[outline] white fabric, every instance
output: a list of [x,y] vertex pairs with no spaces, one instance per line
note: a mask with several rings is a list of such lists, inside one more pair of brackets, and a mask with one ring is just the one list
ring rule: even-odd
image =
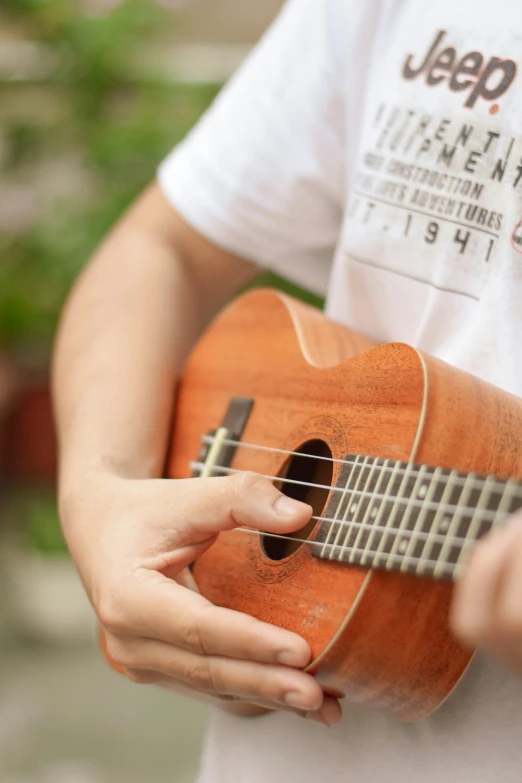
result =
[[[293,0],[191,136],[160,166],[159,179],[168,198],[193,226],[213,241],[327,296],[327,314],[380,340],[404,340],[522,397],[522,76],[515,65],[522,63],[522,17],[518,0],[437,0]],[[514,783],[521,780],[522,681],[495,661],[479,656],[453,695],[433,717],[411,726],[347,705],[342,725],[330,731],[279,713],[249,722],[219,713],[213,717],[203,764],[201,783],[287,783],[291,781],[438,783],[448,780],[463,783]]]

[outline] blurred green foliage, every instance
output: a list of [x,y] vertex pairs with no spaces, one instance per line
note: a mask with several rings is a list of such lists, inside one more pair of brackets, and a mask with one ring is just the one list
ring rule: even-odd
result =
[[[3,0],[0,18],[10,24],[24,40],[39,43],[39,51],[53,57],[56,64],[42,80],[0,81],[1,127],[7,147],[3,181],[35,182],[33,192],[38,194],[37,217],[25,231],[0,235],[0,337],[8,344],[30,339],[49,344],[64,297],[75,276],[103,235],[153,176],[158,162],[185,135],[216,94],[219,86],[180,84],[159,78],[151,80],[129,65],[129,54],[154,43],[154,32],[172,18],[149,0],[129,0],[108,15],[93,18],[82,13],[80,4],[71,0]],[[67,162],[73,166],[76,189],[67,184]],[[56,160],[64,164],[56,171]]]
[[[217,94],[219,84],[178,84],[158,74],[152,78],[138,68],[140,50],[151,51],[157,35],[168,23],[174,31],[172,16],[149,0],[128,0],[111,12],[98,17],[85,14],[86,0],[1,0],[0,21],[14,29],[21,40],[37,43],[45,67],[42,78],[0,82],[0,129],[7,148],[2,175],[3,182],[23,182],[34,203],[35,216],[25,230],[0,233],[0,341],[9,346],[24,343],[45,353],[49,350],[60,309],[70,285],[101,238],[154,175],[158,162],[189,130]],[[309,296],[279,278],[268,276],[260,282],[280,286],[319,305],[321,300]]]
[[34,487],[15,488],[10,492],[7,508],[7,516],[12,520],[16,520],[18,532],[23,534],[26,545],[44,555],[63,555],[67,553],[67,548],[59,522],[56,495],[52,488]]
[[[152,50],[157,33],[173,23],[172,17],[149,0],[129,0],[105,16],[88,16],[84,10],[89,0],[0,0],[0,29],[8,28],[10,39],[37,45],[35,50],[42,61],[41,72],[10,81],[0,79],[0,187],[22,188],[25,200],[29,199],[29,220],[14,230],[0,231],[0,343],[14,348],[22,344],[47,358],[61,307],[71,283],[105,233],[152,178],[159,160],[184,136],[215,97],[219,84],[178,84],[160,74],[153,77],[139,68],[140,52]],[[55,493],[27,487],[15,496],[14,516],[21,520],[31,546],[43,553],[64,552],[65,546],[58,522]],[[320,306],[322,301],[274,275],[265,274],[254,285],[272,285]]]

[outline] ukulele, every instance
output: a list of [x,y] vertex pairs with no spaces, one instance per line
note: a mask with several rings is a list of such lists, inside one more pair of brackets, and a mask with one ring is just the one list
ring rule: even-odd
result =
[[178,390],[166,475],[175,478],[221,476],[249,470],[270,478],[283,493],[312,505],[313,517],[305,528],[286,537],[240,529],[225,533],[194,563],[192,573],[202,594],[217,605],[237,610],[298,633],[311,645],[313,659],[307,670],[315,676],[325,691],[401,719],[413,721],[433,712],[457,685],[474,655],[453,637],[447,624],[453,586],[476,542],[522,505],[522,400],[401,342],[381,345],[327,319],[318,311],[280,293],[260,289],[234,301],[214,322],[193,350]]

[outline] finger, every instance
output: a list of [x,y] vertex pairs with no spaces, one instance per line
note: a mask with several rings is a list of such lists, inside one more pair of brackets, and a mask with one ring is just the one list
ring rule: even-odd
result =
[[[116,653],[116,659],[123,669],[150,670],[180,681],[190,687],[206,693],[232,696],[245,701],[266,701],[300,710],[311,711],[319,710],[323,704],[324,694],[318,682],[310,675],[296,669],[214,656],[202,656],[155,641],[145,639],[129,641]],[[115,655],[109,644],[110,656]]]
[[499,583],[490,626],[481,641],[482,645],[490,652],[502,658],[518,671],[522,670],[522,526],[518,524],[518,533],[516,542],[512,543],[502,563],[502,573]]
[[323,702],[320,709],[316,711],[312,711],[305,713],[303,717],[324,725],[329,726],[337,725],[342,720],[342,708],[339,700],[333,697],[325,695]]
[[471,557],[463,577],[457,584],[451,614],[451,626],[457,636],[465,643],[471,646],[482,644],[490,634],[493,626],[495,606],[501,585],[504,564],[508,559],[513,546],[520,534],[517,525],[509,525],[503,529],[490,534],[479,543]]
[[187,588],[195,592],[200,593],[199,588],[196,581],[189,568],[186,568],[181,571],[170,577],[168,573],[163,572],[165,576],[173,579],[179,584],[183,587]]
[[202,479],[197,479],[197,488],[193,479],[165,482],[163,486],[166,494],[172,493],[173,517],[176,521],[177,547],[198,543],[219,532],[243,526],[275,533],[288,533],[305,525],[312,513],[311,506],[283,495],[268,479],[251,472],[243,472],[226,477]]
[[522,641],[522,536],[520,536],[517,547],[512,547],[509,554],[509,558],[506,563],[495,610],[495,631],[503,637],[509,638],[514,637]]
[[311,651],[306,641],[294,633],[233,610],[215,606],[197,592],[187,589],[155,572],[144,570],[142,579],[137,580],[134,589],[126,591],[121,608],[126,619],[126,627],[133,630],[129,635],[148,637],[200,655],[213,655],[304,668],[310,661]]
[[[319,709],[314,711],[306,711],[294,709],[284,704],[260,700],[252,701],[244,701],[232,696],[217,694],[210,696],[206,693],[189,687],[180,681],[151,670],[133,669],[123,671],[129,679],[140,684],[158,684],[175,693],[192,697],[196,696],[210,701],[216,699],[225,703],[232,702],[240,708],[242,704],[246,708],[253,706],[259,707],[258,715],[273,711],[283,711],[292,712],[300,717],[328,726],[336,725],[342,719],[342,709],[338,699],[324,695],[323,703]],[[245,710],[245,714],[251,714],[251,710]]]

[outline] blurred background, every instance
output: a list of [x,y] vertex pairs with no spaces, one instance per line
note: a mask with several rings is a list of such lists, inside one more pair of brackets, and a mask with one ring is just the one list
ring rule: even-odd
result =
[[205,707],[154,689],[137,688],[111,672],[103,663],[94,640],[94,618],[66,553],[57,518],[54,484],[56,455],[48,392],[48,368],[53,335],[66,292],[101,237],[152,176],[159,161],[187,133],[282,5],[278,0],[0,0],[0,477],[0,783],[191,783],[194,779],[206,715]]

